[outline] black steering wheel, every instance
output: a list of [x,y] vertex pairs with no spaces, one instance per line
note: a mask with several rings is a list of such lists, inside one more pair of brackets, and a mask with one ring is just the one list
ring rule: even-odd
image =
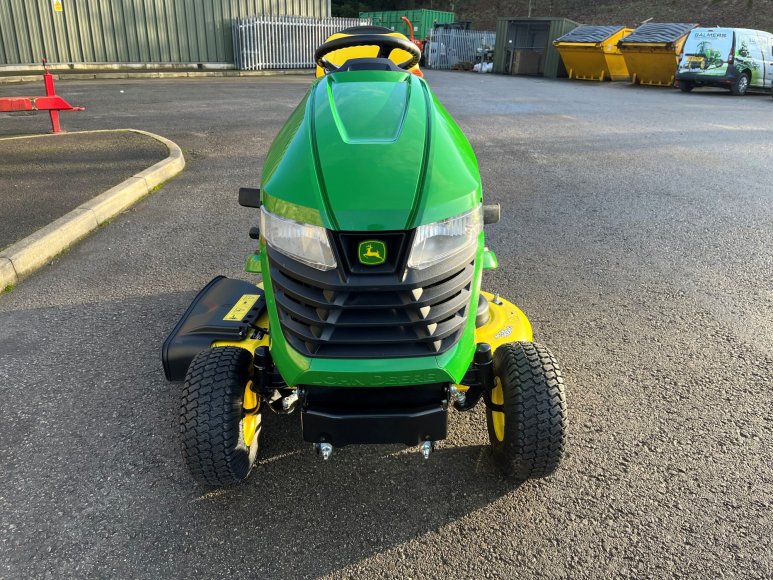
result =
[[325,57],[330,53],[337,50],[359,46],[375,46],[379,47],[378,58],[388,58],[394,50],[399,49],[409,53],[412,57],[396,66],[407,71],[418,64],[421,57],[421,53],[417,45],[407,39],[383,34],[359,34],[338,38],[328,41],[318,47],[315,53],[316,64],[329,72],[334,72],[341,68],[328,61]]

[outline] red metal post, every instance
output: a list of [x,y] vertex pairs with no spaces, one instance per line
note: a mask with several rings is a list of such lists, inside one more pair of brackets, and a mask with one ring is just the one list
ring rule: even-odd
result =
[[46,94],[46,96],[55,96],[56,94],[55,90],[54,85],[53,75],[51,75],[47,68],[46,68],[43,76]]
[[[54,80],[47,67],[47,62],[45,58],[42,60],[44,67],[44,74],[43,76],[46,96],[55,96],[56,94],[54,86]],[[59,113],[57,110],[49,109],[49,114],[52,126],[52,133],[59,133],[62,131],[59,119]]]
[[52,126],[52,133],[58,133],[62,132],[59,119],[59,112],[55,110],[49,110],[49,113]]

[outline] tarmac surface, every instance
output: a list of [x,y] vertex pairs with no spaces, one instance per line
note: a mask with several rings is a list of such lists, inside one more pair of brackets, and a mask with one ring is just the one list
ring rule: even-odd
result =
[[0,249],[5,247],[29,235],[99,194],[166,157],[168,153],[165,146],[151,137],[129,132],[64,134],[39,137],[0,140],[0,213]]
[[[237,187],[257,185],[267,147],[310,83],[304,78],[62,82],[60,92],[88,111],[65,118],[68,129],[135,127],[164,135],[182,146],[189,165],[179,177],[0,298],[0,577],[534,577],[773,577],[773,389],[773,138],[773,104],[769,96],[732,97],[721,91],[700,90],[688,95],[669,89],[430,71],[426,78],[472,142],[479,159],[488,201],[502,203],[503,221],[488,229],[488,244],[499,255],[500,269],[486,274],[483,286],[518,303],[530,315],[538,340],[550,346],[565,368],[570,416],[567,457],[555,476],[515,486],[496,475],[489,456],[483,409],[450,415],[450,437],[426,463],[417,451],[394,446],[346,447],[323,464],[300,439],[299,419],[267,416],[261,462],[250,481],[232,490],[204,493],[188,477],[179,454],[177,428],[179,385],[166,384],[160,362],[160,344],[196,292],[215,274],[246,277],[241,268],[253,245],[246,235],[257,214],[236,205]],[[0,133],[45,131],[46,118],[3,118]]]

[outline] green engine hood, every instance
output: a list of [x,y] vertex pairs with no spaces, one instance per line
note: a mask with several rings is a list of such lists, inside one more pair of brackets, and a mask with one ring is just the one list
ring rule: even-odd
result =
[[350,231],[404,230],[463,213],[481,202],[482,195],[477,162],[468,141],[422,79],[411,74],[385,71],[350,71],[325,76],[314,84],[280,132],[270,149],[264,167],[262,182],[263,202],[268,210],[303,222],[326,226],[331,229]]

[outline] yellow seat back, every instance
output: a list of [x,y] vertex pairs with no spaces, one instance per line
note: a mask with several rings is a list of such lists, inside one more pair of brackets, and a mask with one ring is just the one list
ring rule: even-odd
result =
[[[370,45],[359,46],[336,50],[329,53],[325,57],[328,61],[337,66],[341,66],[348,60],[358,58],[374,58],[378,56],[379,47]],[[411,58],[412,55],[406,51],[399,49],[394,49],[389,57],[395,64],[399,64]],[[339,38],[357,36],[357,34],[336,33],[327,38],[326,42]],[[323,68],[316,66],[316,78],[324,76],[325,72]],[[397,32],[392,32],[384,35],[399,37],[407,40],[406,36]],[[422,76],[418,65],[408,70],[413,73]]]

